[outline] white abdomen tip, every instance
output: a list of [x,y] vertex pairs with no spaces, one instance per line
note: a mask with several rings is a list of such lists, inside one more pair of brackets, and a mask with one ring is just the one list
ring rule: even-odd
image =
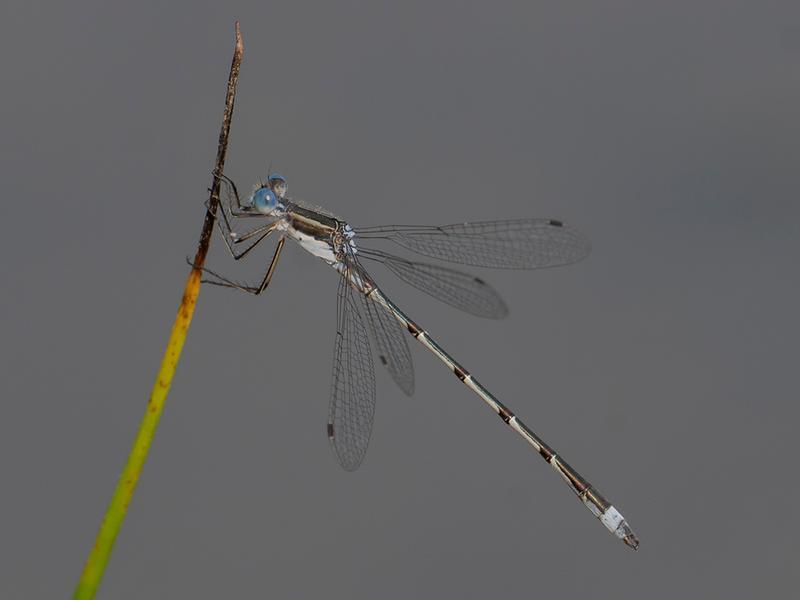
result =
[[607,529],[620,539],[627,545],[637,551],[639,542],[632,530],[628,525],[623,516],[611,505],[599,519],[605,525]]

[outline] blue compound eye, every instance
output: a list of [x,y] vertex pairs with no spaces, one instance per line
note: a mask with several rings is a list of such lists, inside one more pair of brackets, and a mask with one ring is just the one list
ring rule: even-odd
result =
[[261,188],[255,192],[253,196],[253,205],[260,213],[269,214],[275,209],[277,203],[277,199],[274,193],[268,188]]
[[271,173],[268,178],[268,184],[278,198],[284,198],[288,189],[288,185],[286,179],[281,175],[277,173]]

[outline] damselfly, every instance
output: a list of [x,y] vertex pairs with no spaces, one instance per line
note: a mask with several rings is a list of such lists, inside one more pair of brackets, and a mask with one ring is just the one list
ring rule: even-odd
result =
[[[382,292],[361,262],[379,262],[405,282],[458,309],[481,317],[502,318],[509,311],[500,296],[484,281],[467,273],[435,264],[415,261],[362,245],[364,241],[385,240],[424,256],[473,266],[512,269],[531,269],[567,265],[586,257],[590,245],[580,233],[557,220],[529,219],[462,223],[444,226],[407,225],[354,228],[320,209],[303,205],[288,198],[286,178],[274,173],[243,202],[233,181],[220,173],[219,178],[227,200],[217,221],[227,248],[238,261],[274,232],[278,236],[277,246],[263,280],[257,285],[239,284],[204,268],[213,278],[204,281],[258,295],[268,287],[287,237],[340,272],[337,300],[337,327],[327,433],[334,453],[344,470],[356,470],[363,460],[371,434],[375,403],[375,384],[370,336],[375,345],[379,359],[405,394],[414,393],[414,376],[410,352],[403,329],[430,351],[532,447],[559,474],[587,508],[616,536],[635,550],[640,544],[624,518],[598,491],[480,383]],[[244,234],[232,230],[233,218],[260,218],[268,221]]]

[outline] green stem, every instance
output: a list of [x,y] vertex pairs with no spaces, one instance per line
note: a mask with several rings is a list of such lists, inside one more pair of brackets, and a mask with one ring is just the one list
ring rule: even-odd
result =
[[73,596],[73,600],[91,600],[95,595],[110,557],[113,546],[136,488],[163,410],[194,312],[201,283],[201,271],[209,246],[219,200],[219,179],[215,174],[223,172],[239,71],[243,55],[243,45],[238,21],[236,23],[236,44],[228,82],[225,111],[219,141],[214,180],[195,259],[187,281],[184,293],[146,409],[127,461],[119,479]]

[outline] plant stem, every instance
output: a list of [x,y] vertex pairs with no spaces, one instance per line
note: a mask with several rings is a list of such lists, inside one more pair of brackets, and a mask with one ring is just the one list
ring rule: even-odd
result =
[[119,479],[73,596],[73,600],[90,600],[94,597],[107,565],[115,541],[134,493],[156,431],[195,309],[201,282],[201,270],[209,247],[219,203],[220,180],[216,175],[223,172],[238,77],[244,50],[238,20],[235,25],[236,43],[228,82],[225,108],[219,139],[214,178],[210,191],[210,198],[192,268],[187,280],[183,296],[147,406],[127,461]]

